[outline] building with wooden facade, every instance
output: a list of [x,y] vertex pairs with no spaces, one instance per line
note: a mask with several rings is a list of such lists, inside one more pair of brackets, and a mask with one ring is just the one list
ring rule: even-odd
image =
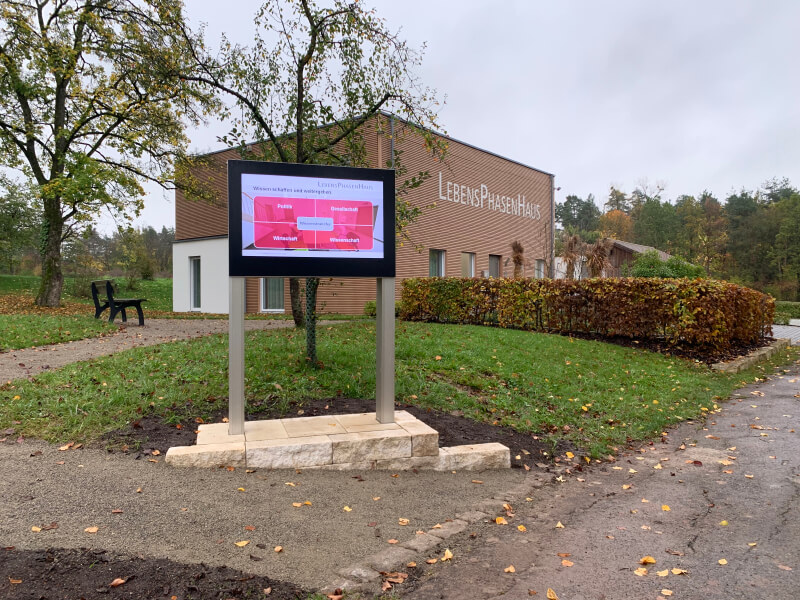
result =
[[[494,277],[512,276],[511,243],[518,239],[524,248],[524,274],[528,277],[547,277],[553,263],[554,175],[446,136],[447,152],[443,160],[432,155],[420,136],[404,126],[403,121],[382,113],[365,125],[367,167],[384,168],[399,151],[408,177],[425,171],[429,175],[422,185],[410,191],[407,198],[412,205],[421,208],[421,217],[407,228],[408,238],[397,249],[397,298],[401,281],[405,278],[435,276]],[[228,271],[227,160],[241,158],[235,149],[205,155],[205,165],[192,173],[213,192],[214,201],[187,199],[179,189],[175,198],[176,222],[173,250],[173,310],[228,313]],[[367,302],[375,299],[376,282],[368,279],[323,279],[319,288],[318,307],[320,313],[362,314]],[[282,278],[248,278],[246,286],[246,312],[290,313],[289,286]]]

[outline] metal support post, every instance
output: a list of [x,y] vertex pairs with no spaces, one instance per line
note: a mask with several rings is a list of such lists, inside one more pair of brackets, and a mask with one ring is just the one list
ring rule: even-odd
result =
[[376,379],[376,411],[377,421],[381,423],[394,423],[395,379],[395,278],[377,278],[376,317],[376,358],[377,362]]
[[245,363],[244,352],[245,348],[244,325],[245,277],[229,277],[229,284],[229,424],[228,431],[229,435],[239,435],[244,433],[245,411],[244,391],[245,387]]

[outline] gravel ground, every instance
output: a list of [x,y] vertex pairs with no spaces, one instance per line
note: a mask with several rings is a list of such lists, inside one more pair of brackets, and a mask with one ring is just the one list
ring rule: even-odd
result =
[[[143,327],[136,325],[120,326],[119,330],[107,336],[0,353],[0,381],[7,381],[19,378],[30,378],[46,370],[60,368],[67,364],[114,353],[131,348],[158,344],[219,333],[228,333],[228,320],[173,319],[148,319]],[[244,325],[247,331],[292,327],[294,322],[288,320],[247,320]]]
[[[386,472],[258,471],[248,474],[244,470],[180,469],[165,465],[161,457],[137,460],[129,456],[85,449],[61,451],[43,442],[0,443],[3,476],[0,480],[0,538],[3,546],[14,546],[19,550],[93,547],[132,556],[141,554],[187,563],[222,565],[254,574],[293,582],[307,588],[318,588],[339,577],[336,572],[365,556],[390,547],[389,539],[404,540],[447,520],[494,493],[510,489],[526,478],[522,469],[475,472]],[[401,518],[410,519],[407,526],[398,525]],[[89,527],[97,527],[97,533],[86,533]],[[241,548],[235,542],[250,541]]]

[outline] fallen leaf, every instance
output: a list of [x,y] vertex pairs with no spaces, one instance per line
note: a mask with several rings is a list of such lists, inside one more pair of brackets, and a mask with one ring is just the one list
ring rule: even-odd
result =
[[477,480],[472,480],[471,483],[476,484],[483,484],[483,481],[481,480],[479,480],[475,479]]
[[555,526],[555,528],[565,528],[565,527],[559,520]]
[[346,512],[350,512],[353,510],[348,506],[344,506],[343,509]]
[[779,568],[786,571],[792,571],[792,568],[788,566],[784,565],[778,565]]
[[671,590],[667,589],[663,589],[662,588],[661,593],[663,596],[672,596],[673,594],[673,592]]
[[661,470],[663,468],[660,462],[653,467],[653,468],[657,470]]
[[748,543],[748,546],[753,547],[757,546],[757,542],[751,542],[753,543]]
[[561,564],[565,567],[570,567],[574,566],[574,563],[573,562],[566,559],[562,559]]
[[633,486],[630,484],[626,484],[622,485],[622,487],[623,490],[627,490],[631,488]]
[[253,531],[257,528],[255,526],[249,525],[244,527],[244,530],[249,531]]
[[568,451],[567,453],[566,451],[566,456],[568,459],[572,459],[574,458],[574,454],[573,453]]
[[123,512],[123,510],[121,509],[114,509],[110,512],[113,514],[122,514]]
[[671,509],[668,504],[667,506],[666,504],[661,506],[662,510],[663,511],[667,512],[671,511]]
[[639,563],[643,565],[652,564],[656,564],[657,560],[653,557],[648,555],[649,556],[645,556],[640,559]]
[[396,539],[391,539],[387,540],[387,543],[392,544],[397,544],[398,542],[398,540]]
[[41,532],[42,530],[40,527],[36,526],[32,526],[31,529],[32,532]]
[[136,489],[136,493],[142,493],[142,491],[143,491],[141,487],[140,487]]
[[718,564],[723,565],[727,565],[727,560],[723,558],[718,560]]
[[504,569],[504,572],[507,573],[515,573],[516,571],[515,567],[512,565],[510,565]]
[[286,482],[285,485],[292,487],[296,487],[296,484],[292,482]]
[[58,448],[59,451],[65,451],[69,450],[73,445],[74,447],[74,442],[70,442]]
[[453,554],[449,549],[445,549],[444,555],[441,559],[442,562],[447,561],[452,559],[453,558]]
[[546,593],[546,596],[548,600],[559,600],[559,599],[555,591],[550,588],[549,587]]
[[98,532],[98,526],[91,526],[86,528],[83,530],[87,533],[94,534]]
[[503,517],[496,517],[495,522],[499,525],[506,525],[508,524],[507,520]]
[[669,569],[663,569],[665,570],[655,572],[657,573],[655,574],[660,577],[664,577],[668,576],[669,572]]
[[249,544],[251,542],[248,540],[244,540],[236,542],[235,541],[235,545],[238,547],[243,547]]
[[688,573],[688,571],[687,570],[675,567],[671,569],[672,574],[675,575],[684,575]]
[[648,570],[644,567],[639,567],[641,568],[637,568],[634,572],[635,575],[640,576],[644,576],[648,574]]
[[745,474],[745,478],[751,479],[754,478],[754,475],[750,474]]
[[436,564],[434,563],[438,562],[438,558],[430,558],[432,559],[427,559],[426,562],[428,564]]
[[398,524],[401,526],[406,526],[410,523],[409,519],[405,518],[399,518],[398,520]]
[[383,581],[381,587],[382,591],[387,591],[392,589],[392,584],[387,581]]
[[246,488],[240,487],[236,489],[238,490],[237,491],[243,492],[247,490],[244,489]]
[[406,567],[409,568],[415,568],[417,567],[417,563],[413,561],[407,563]]
[[279,545],[274,547],[274,552],[276,553],[280,553],[283,551],[283,547]]
[[527,530],[525,526],[521,524],[517,526],[517,529],[521,532],[526,532]]
[[724,520],[719,523],[720,526],[727,526],[728,524],[727,520]]
[[115,578],[109,585],[109,587],[113,587],[112,588],[120,586],[124,584],[128,580],[121,578]]
[[375,501],[378,501],[382,498],[379,496],[377,496],[372,498],[374,502]]
[[9,577],[9,583],[13,585],[17,585],[22,583],[23,580],[21,579],[15,579],[11,577]]
[[294,507],[301,507],[302,505],[302,503],[298,502],[293,502],[292,505]]

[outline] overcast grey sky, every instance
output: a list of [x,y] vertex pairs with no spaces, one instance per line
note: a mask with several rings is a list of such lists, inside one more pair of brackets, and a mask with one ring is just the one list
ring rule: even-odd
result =
[[[566,0],[554,1],[426,0],[361,0],[365,6],[372,6],[414,46],[428,42],[420,77],[447,99],[440,113],[440,122],[450,136],[556,175],[557,203],[570,193],[583,197],[593,193],[601,209],[611,183],[629,193],[642,179],[666,184],[665,198],[710,190],[721,199],[740,188],[755,189],[771,177],[786,177],[800,186],[800,34],[800,1],[794,0]],[[206,22],[208,44],[216,45],[223,30],[233,40],[246,44],[252,34],[252,16],[260,1],[185,0],[192,23]],[[139,224],[174,226],[173,196],[153,189]],[[193,150],[221,149],[215,137],[226,132],[222,123],[191,133]]]

